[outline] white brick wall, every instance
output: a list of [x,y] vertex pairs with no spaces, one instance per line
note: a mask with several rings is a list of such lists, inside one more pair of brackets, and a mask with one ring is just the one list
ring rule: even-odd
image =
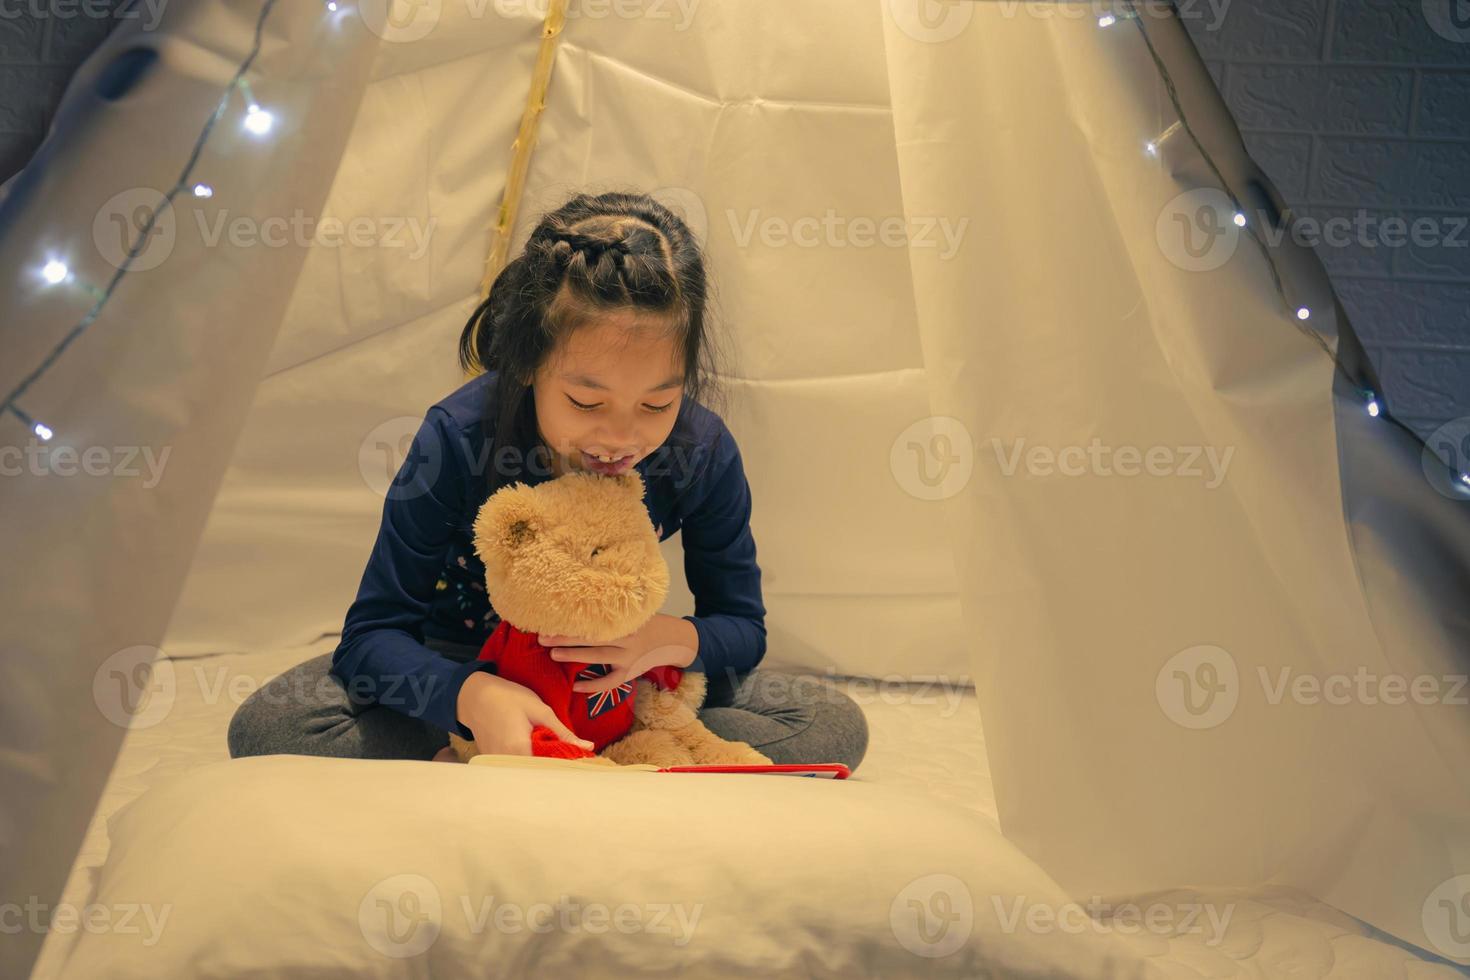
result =
[[[1446,420],[1470,415],[1470,0],[1232,0],[1217,30],[1208,29],[1209,17],[1185,19],[1237,119],[1251,152],[1299,215],[1321,222],[1336,218],[1363,224],[1317,249],[1357,330],[1375,360],[1395,414],[1426,436]],[[1383,223],[1394,217],[1424,229],[1418,242]]]

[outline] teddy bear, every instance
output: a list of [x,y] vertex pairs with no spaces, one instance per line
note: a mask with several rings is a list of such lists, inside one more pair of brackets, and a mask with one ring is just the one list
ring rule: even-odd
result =
[[[537,638],[540,634],[573,636],[594,643],[607,643],[640,629],[656,614],[668,593],[669,573],[643,502],[645,487],[640,473],[634,470],[613,476],[574,471],[533,486],[518,482],[495,491],[480,508],[473,526],[474,548],[485,566],[487,593],[500,621],[477,658],[494,661],[497,675],[535,690],[572,732],[594,744],[591,751],[560,739],[547,725],[532,728],[532,755],[582,760],[596,765],[764,765],[772,761],[744,742],[728,742],[708,730],[696,717],[706,694],[705,674],[666,665],[655,667],[607,691],[573,692],[574,682],[605,677],[609,665],[553,660]],[[473,741],[449,734],[454,755],[465,763],[480,753]]]

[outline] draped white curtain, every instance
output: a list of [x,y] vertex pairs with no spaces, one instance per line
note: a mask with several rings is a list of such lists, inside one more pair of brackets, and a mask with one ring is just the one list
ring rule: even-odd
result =
[[[902,0],[705,0],[701,3],[573,8],[562,37],[512,253],[540,214],[580,190],[646,190],[682,212],[706,243],[717,288],[715,320],[733,354],[727,420],[744,453],[768,614],[768,664],[978,685],[1003,829],[1079,897],[1188,884],[1293,883],[1407,940],[1455,957],[1435,901],[1460,899],[1454,874],[1467,870],[1465,709],[1446,704],[1332,703],[1291,694],[1299,676],[1441,677],[1465,670],[1401,592],[1391,630],[1372,618],[1348,531],[1339,472],[1339,413],[1363,411],[1334,393],[1332,360],[1292,313],[1301,304],[1332,347],[1338,310],[1315,263],[1287,262],[1284,298],[1262,253],[1229,220],[1200,247],[1204,216],[1218,219],[1219,183],[1180,121],[1136,20],[1103,23],[1089,5],[907,3]],[[339,158],[266,168],[278,207],[316,208],[315,182],[330,181],[319,216],[372,220],[375,240],[309,248],[295,281],[273,274],[256,249],[210,251],[237,289],[284,302],[171,301],[183,287],[171,274],[153,278],[149,329],[258,336],[280,327],[163,644],[172,655],[297,644],[339,630],[376,532],[386,482],[425,409],[459,384],[454,345],[474,298],[540,35],[542,6],[442,3],[391,23],[339,25],[375,62],[361,81],[340,73],[283,114],[360,101]],[[218,351],[177,369],[178,384],[207,381],[226,356]],[[246,11],[258,3],[199,1],[198,12]],[[667,612],[693,611],[689,595],[676,593]],[[1229,136],[1226,117],[1191,122]],[[665,552],[678,580],[678,539]],[[283,52],[309,36],[280,34]]]
[[[216,188],[218,208],[254,227],[299,209],[318,213],[356,112],[377,40],[364,30],[341,30],[307,5],[278,3],[255,40],[262,2],[169,3],[157,33],[148,19],[127,19],[74,77],[46,142],[27,171],[7,182],[0,208],[0,400],[25,389],[0,419],[0,554],[4,561],[0,655],[0,890],[11,920],[0,948],[0,976],[25,976],[46,932],[17,926],[16,908],[53,908],[128,725],[156,690],[152,665],[308,248],[288,237],[277,247],[241,248],[200,240],[193,220],[205,201],[189,192],[196,182]],[[270,139],[260,139],[240,125],[244,96],[236,91],[208,139],[200,139],[236,72],[251,56],[260,96],[278,116]],[[116,70],[142,51],[158,55],[127,92]],[[248,574],[228,602],[248,605]],[[24,417],[48,427],[51,439],[40,441]],[[182,186],[169,207],[163,196]]]
[[[1332,359],[1304,325],[1335,347],[1340,315],[1319,266],[1301,253],[1279,256],[1283,297],[1262,252],[1241,234],[1203,235],[1234,226],[1233,208],[1208,216],[1222,186],[1184,126],[1222,141],[1235,131],[1222,112],[1180,122],[1141,31],[1078,16],[1009,16],[1006,4],[979,3],[951,42],[922,43],[890,21],[885,31],[899,169],[906,212],[966,214],[982,227],[954,262],[912,250],[914,293],[935,414],[956,418],[973,444],[974,474],[950,502],[963,602],[1003,830],[1078,895],[1133,893],[1182,883],[1288,882],[1440,955],[1462,958],[1470,851],[1470,739],[1463,618],[1409,547],[1354,553],[1339,473],[1339,439],[1387,438],[1359,392],[1334,380]],[[1422,521],[1360,532],[1457,540],[1458,554],[1440,563],[1463,578],[1466,505],[1437,496],[1415,454],[1376,459],[1381,480],[1425,510]],[[1160,21],[1148,33],[1163,46],[1179,25]],[[1192,251],[1180,237],[1179,216],[1191,222]]]

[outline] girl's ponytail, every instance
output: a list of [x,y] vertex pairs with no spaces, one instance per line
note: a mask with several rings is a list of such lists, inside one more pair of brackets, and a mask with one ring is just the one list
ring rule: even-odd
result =
[[499,369],[503,360],[496,337],[503,336],[502,328],[513,313],[509,308],[509,297],[520,292],[520,280],[524,278],[527,262],[523,255],[507,263],[496,276],[489,294],[470,315],[459,339],[458,358],[461,369],[471,376]]

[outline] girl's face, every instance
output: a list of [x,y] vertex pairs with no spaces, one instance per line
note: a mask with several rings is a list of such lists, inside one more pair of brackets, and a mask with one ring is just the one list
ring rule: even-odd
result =
[[[632,314],[614,312],[574,331],[541,367],[533,380],[534,402],[540,437],[552,453],[552,471],[557,477],[573,470],[609,474],[624,472],[657,449],[670,434],[678,414],[683,390],[683,371],[674,340],[661,331],[637,328]],[[600,462],[599,456],[614,459],[613,465]]]

